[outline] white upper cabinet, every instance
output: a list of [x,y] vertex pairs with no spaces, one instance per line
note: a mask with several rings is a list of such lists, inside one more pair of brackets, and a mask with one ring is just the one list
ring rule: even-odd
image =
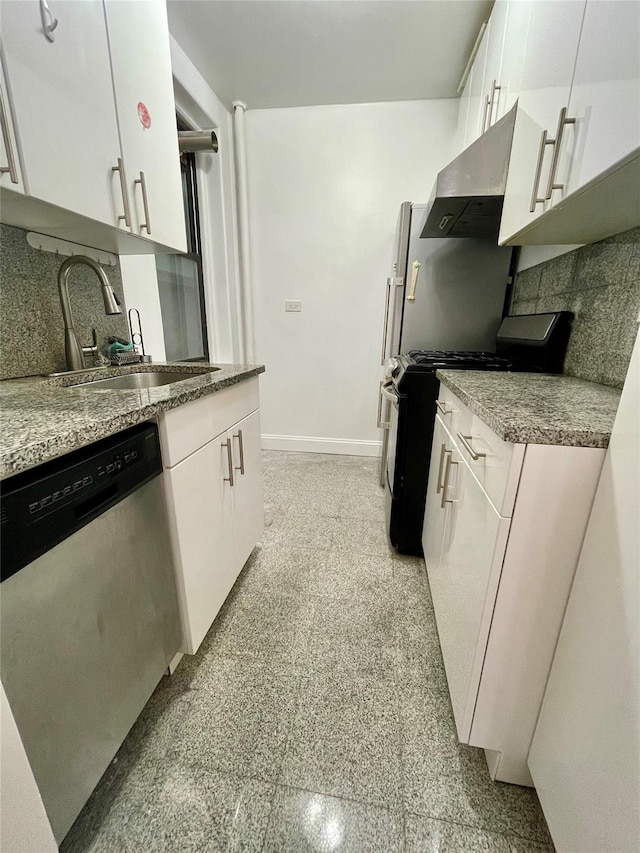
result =
[[566,126],[562,110],[568,106],[585,4],[582,0],[554,0],[554,2],[532,2],[530,9],[518,110],[515,125],[499,240],[503,243],[529,225],[551,207],[551,175]]
[[2,64],[0,62],[0,185],[14,190],[23,193],[24,189],[14,126]]
[[552,202],[556,203],[625,159],[640,146],[640,3],[623,0],[587,0],[577,60],[568,108],[568,116],[576,121],[567,127],[563,138],[554,183],[559,187],[553,190]]
[[480,129],[481,133],[490,127],[496,120],[499,103],[501,69],[501,65],[505,34],[508,4],[506,0],[497,0],[492,11],[488,29],[487,53],[483,78],[483,101],[482,114],[483,122]]
[[491,25],[490,21],[483,35],[481,43],[474,61],[470,82],[468,116],[467,118],[464,145],[465,149],[481,135],[483,122],[486,115],[486,100],[483,85]]
[[498,15],[504,30],[503,44],[499,71],[497,75],[497,86],[494,92],[492,111],[492,123],[498,121],[512,108],[519,97],[523,73],[524,49],[527,37],[532,0],[497,0],[492,15],[492,23],[494,15]]
[[467,119],[468,119],[470,95],[473,73],[473,68],[468,75],[459,103],[458,118],[454,139],[453,153],[455,157],[463,150],[465,146]]
[[170,54],[166,6],[163,0],[146,0],[135,2],[104,0],[119,130],[131,210],[132,228],[135,233],[182,252],[186,252],[186,237]]
[[[49,0],[48,5],[34,0],[2,0],[2,50],[26,189],[31,196],[100,222],[117,225],[119,216],[125,213],[118,173],[113,171],[121,156],[116,117],[103,6],[98,0],[71,2]],[[2,186],[11,188],[3,179]]]

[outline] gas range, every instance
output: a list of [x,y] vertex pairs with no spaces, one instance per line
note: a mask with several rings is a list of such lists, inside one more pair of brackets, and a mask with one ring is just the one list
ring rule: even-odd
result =
[[413,350],[406,354],[398,356],[395,360],[395,366],[390,376],[397,388],[411,379],[419,379],[419,375],[434,374],[437,369],[457,369],[507,371],[518,370],[518,365],[511,359],[487,352],[471,351],[423,351]]

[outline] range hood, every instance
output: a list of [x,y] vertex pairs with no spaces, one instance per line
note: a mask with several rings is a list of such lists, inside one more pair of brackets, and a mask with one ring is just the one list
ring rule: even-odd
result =
[[517,107],[516,104],[506,115],[484,133],[438,174],[434,188],[428,204],[420,236],[433,238],[452,237],[476,237],[497,240],[502,210]]

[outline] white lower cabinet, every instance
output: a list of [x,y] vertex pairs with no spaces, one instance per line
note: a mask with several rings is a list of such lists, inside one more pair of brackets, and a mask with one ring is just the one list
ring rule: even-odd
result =
[[527,759],[604,456],[604,449],[514,444],[509,445],[478,420],[458,398],[442,389],[447,409],[457,413],[456,423],[468,425],[469,432],[451,434],[439,416],[436,420],[422,542],[459,741],[485,749],[493,779],[523,785],[532,785]]
[[[263,531],[263,498],[260,423],[259,410],[255,410],[183,458],[168,458],[174,464],[165,468],[164,476],[183,628],[183,652],[195,654]],[[240,384],[188,405],[196,434],[201,427],[202,419],[210,418],[212,406],[238,411]],[[183,426],[181,409],[176,409],[161,417],[160,426],[163,449],[175,440],[175,435]],[[248,392],[245,402],[247,406],[255,402],[254,395]],[[174,423],[171,416],[175,413],[180,419]]]

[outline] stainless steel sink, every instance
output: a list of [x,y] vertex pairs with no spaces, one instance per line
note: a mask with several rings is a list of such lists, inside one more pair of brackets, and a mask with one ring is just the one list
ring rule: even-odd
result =
[[213,372],[220,368],[208,368],[200,372],[158,371],[137,372],[104,379],[74,384],[66,387],[73,388],[79,387],[98,390],[119,389],[141,389],[157,387],[199,377]]

